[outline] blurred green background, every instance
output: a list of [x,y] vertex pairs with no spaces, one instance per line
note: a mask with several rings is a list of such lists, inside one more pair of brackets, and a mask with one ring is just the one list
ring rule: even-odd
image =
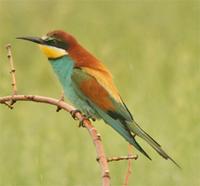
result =
[[[133,162],[132,174],[128,185],[146,186],[177,186],[200,185],[199,169],[200,161],[200,116],[199,111],[200,95],[199,30],[200,1],[189,0],[185,1],[177,0],[94,1],[56,1],[22,0],[18,1],[0,0],[0,97],[11,93],[10,79],[6,55],[5,44],[11,43],[13,48],[13,54],[17,71],[17,81],[19,94],[33,94],[44,95],[58,98],[61,93],[61,88],[46,58],[34,44],[14,39],[18,36],[40,36],[55,29],[62,29],[75,35],[81,43],[99,58],[110,68],[122,96],[135,118],[145,130],[161,143],[165,150],[182,166],[183,170],[179,170],[169,161],[165,161],[160,157],[145,143],[139,140],[154,161],[148,160],[140,154],[138,160]],[[54,107],[32,103],[24,103],[18,102],[12,111],[1,104],[0,109],[0,186],[62,186],[66,185],[77,186],[95,186],[101,184],[99,165],[95,162],[96,155],[94,146],[86,130],[77,128],[78,123],[64,112],[56,113]],[[107,156],[127,155],[128,144],[109,127],[99,120],[95,125],[102,136]],[[122,185],[127,168],[127,161],[122,162],[110,163],[110,168],[113,186]]]

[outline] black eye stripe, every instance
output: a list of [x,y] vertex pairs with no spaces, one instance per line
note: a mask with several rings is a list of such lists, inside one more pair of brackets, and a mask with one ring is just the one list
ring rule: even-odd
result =
[[52,38],[51,37],[47,38],[44,40],[45,44],[50,45],[48,46],[53,46],[59,48],[61,48],[67,50],[68,48],[68,44],[67,43],[60,40],[56,38]]

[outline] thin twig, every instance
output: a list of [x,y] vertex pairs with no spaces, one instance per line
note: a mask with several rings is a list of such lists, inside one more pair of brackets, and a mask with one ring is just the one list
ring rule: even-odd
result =
[[132,159],[137,160],[138,159],[138,155],[129,155],[127,156],[123,156],[115,157],[107,158],[107,161],[110,162],[116,161],[127,160],[134,160]]
[[11,83],[13,91],[13,95],[16,95],[17,93],[16,77],[16,69],[14,67],[13,59],[11,49],[11,45],[9,44],[7,44],[6,47],[8,53],[7,55],[10,66],[11,72],[10,70],[12,81],[12,85]]
[[[93,126],[89,120],[84,120],[83,119],[84,117],[81,113],[77,112],[75,117],[79,119],[79,121],[83,121],[84,126],[86,127],[95,145],[98,158],[101,169],[102,177],[102,185],[105,186],[110,186],[110,177],[108,163],[105,154],[103,145],[101,141],[101,138],[94,126]],[[56,99],[48,97],[33,95],[12,95],[10,96],[0,97],[0,104],[5,104],[10,101],[30,101],[44,103],[57,106],[58,107],[65,111],[70,112],[73,110],[77,110],[72,106],[63,101]]]
[[[125,178],[125,180],[123,186],[128,186],[129,176],[130,178],[131,172],[132,174],[131,167],[132,159],[129,159],[128,162],[128,167],[127,172]],[[132,152],[131,151],[132,147],[129,143],[128,148],[128,156],[131,156]]]

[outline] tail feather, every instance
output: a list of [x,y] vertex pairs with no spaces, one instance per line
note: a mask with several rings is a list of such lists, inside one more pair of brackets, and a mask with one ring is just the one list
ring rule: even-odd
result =
[[180,168],[180,167],[177,162],[174,161],[176,160],[174,160],[162,149],[160,144],[159,144],[148,134],[134,121],[133,122],[127,125],[131,132],[136,135],[140,137],[146,141],[155,151],[165,159],[170,159],[174,164]]
[[149,159],[151,160],[151,158],[150,157],[138,143],[135,139],[135,135],[140,137],[146,141],[155,151],[165,159],[170,159],[177,167],[181,168],[179,164],[174,160],[162,149],[160,144],[159,144],[149,135],[141,128],[139,126],[136,122],[133,122],[129,123],[125,121],[121,120],[118,120],[114,119],[107,115],[109,117],[104,117],[104,121],[117,131],[120,134],[131,144],[144,155]]
[[144,155],[149,159],[151,160],[150,156],[146,153],[142,147],[138,144],[134,137],[131,133],[130,130],[127,129],[125,125],[124,126],[120,120],[116,120],[111,118],[108,119],[110,120],[106,120],[104,117],[104,121],[108,124],[113,128],[120,134],[131,144]]
[[157,152],[159,154],[164,158],[166,159],[170,159],[174,164],[180,168],[180,166],[162,149],[160,144],[158,143],[148,134],[134,121],[132,121],[130,122],[121,117],[112,117],[112,115],[104,112],[104,111],[96,107],[96,110],[100,117],[101,115],[102,119],[122,136],[132,145],[145,156],[149,159],[151,160],[150,156],[145,152],[145,151],[138,143],[135,139],[135,135],[140,137],[145,140],[148,144],[154,148]]
[[131,132],[129,128],[127,128],[127,124],[122,121],[118,119],[116,119],[112,117],[106,113],[101,110],[96,108],[96,111],[97,109],[99,115],[102,117],[106,124],[107,123],[109,125],[115,130],[122,136],[123,136],[125,140],[126,140],[132,145],[145,156],[149,159],[151,160],[150,156],[146,153],[142,147],[138,144]]

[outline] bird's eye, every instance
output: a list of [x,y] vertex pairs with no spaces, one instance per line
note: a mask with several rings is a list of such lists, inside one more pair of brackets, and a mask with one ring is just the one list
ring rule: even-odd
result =
[[46,35],[45,35],[41,37],[42,39],[42,40],[46,41],[51,40],[54,38]]
[[50,37],[46,37],[44,40],[47,45],[56,46],[57,44],[57,40],[54,38]]
[[44,41],[48,42],[49,41],[51,41],[55,39],[51,37],[45,37],[44,40]]
[[47,36],[43,38],[43,39],[47,45],[56,47],[64,49],[67,49],[68,47],[67,43],[64,42],[58,38],[53,37],[49,37]]

